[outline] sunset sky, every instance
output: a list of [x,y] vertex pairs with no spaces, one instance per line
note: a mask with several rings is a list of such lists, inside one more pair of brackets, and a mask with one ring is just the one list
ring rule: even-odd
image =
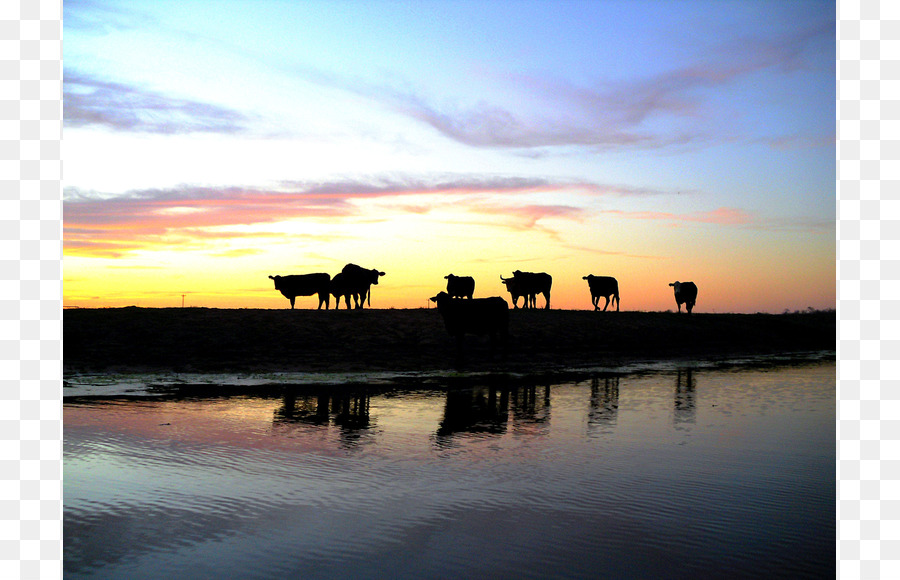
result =
[[[591,309],[586,274],[616,276],[623,310],[675,310],[670,282],[692,280],[700,287],[696,312],[771,312],[835,306],[835,3],[814,1],[368,1],[64,1],[64,307],[182,306],[232,308],[290,308],[267,276],[338,271],[348,262],[387,272],[371,296],[373,308],[423,308],[451,273],[476,277],[476,297],[507,295],[499,277],[517,269],[553,275],[553,308]],[[315,308],[318,300],[298,297],[299,308]]]

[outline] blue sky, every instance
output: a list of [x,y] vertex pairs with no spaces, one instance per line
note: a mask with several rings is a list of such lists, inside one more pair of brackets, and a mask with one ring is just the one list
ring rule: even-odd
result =
[[[563,303],[575,308],[591,306],[578,272],[615,275],[637,291],[635,309],[670,308],[667,282],[692,277],[703,279],[714,309],[744,311],[824,307],[834,304],[835,140],[835,6],[833,2],[551,2],[547,1],[345,2],[68,2],[64,3],[64,133],[67,302],[78,305],[130,303],[140,299],[125,281],[103,293],[90,286],[88,272],[102,271],[117,281],[124,271],[156,270],[156,279],[181,279],[184,270],[262,274],[339,270],[346,261],[372,260],[403,274],[394,278],[382,306],[420,306],[420,295],[442,282],[441,270],[483,273],[485,294],[500,294],[494,275],[523,265],[558,274]],[[185,279],[210,304],[280,306],[270,289],[236,283],[226,288]],[[755,292],[762,272],[778,277],[788,296],[761,299]],[[172,290],[159,289],[146,304],[161,304]],[[440,252],[453,236],[453,251]]]

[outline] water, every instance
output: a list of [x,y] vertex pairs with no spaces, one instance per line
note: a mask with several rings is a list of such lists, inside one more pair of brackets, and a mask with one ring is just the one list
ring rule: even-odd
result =
[[67,578],[539,578],[833,577],[835,573],[835,363],[825,362],[761,369],[693,369],[601,376],[576,382],[530,383],[523,379],[431,380],[419,386],[336,387],[294,386],[228,396],[70,397],[64,405],[64,571]]

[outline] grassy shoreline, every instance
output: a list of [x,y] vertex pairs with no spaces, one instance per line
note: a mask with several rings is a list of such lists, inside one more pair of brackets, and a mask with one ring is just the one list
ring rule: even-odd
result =
[[424,372],[454,367],[472,371],[532,372],[623,363],[632,360],[655,360],[724,358],[835,349],[836,313],[830,312],[771,314],[680,314],[668,312],[605,312],[558,310],[513,310],[510,317],[510,339],[506,355],[491,355],[487,339],[467,335],[464,362],[456,361],[455,341],[446,333],[439,313],[433,309],[374,309],[342,311],[127,307],[104,309],[68,309],[63,314],[63,355],[64,375],[88,372]]

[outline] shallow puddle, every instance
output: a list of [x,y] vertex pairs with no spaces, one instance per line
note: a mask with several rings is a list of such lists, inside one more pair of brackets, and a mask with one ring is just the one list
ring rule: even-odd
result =
[[429,377],[420,383],[327,386],[266,384],[266,389],[190,390],[142,389],[139,396],[67,397],[64,406],[64,571],[67,578],[274,578],[550,578],[830,577],[835,574],[835,362],[729,369],[689,367],[639,373],[603,373],[581,381],[536,381],[523,377]]

